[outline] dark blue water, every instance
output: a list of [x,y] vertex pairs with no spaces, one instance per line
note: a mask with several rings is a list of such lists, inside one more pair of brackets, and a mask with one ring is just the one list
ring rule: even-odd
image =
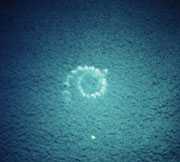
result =
[[[79,0],[25,1],[5,0],[0,2],[0,162],[180,162],[180,156],[180,36],[180,5],[179,1],[147,0],[143,1],[127,0],[118,1],[96,0]],[[95,97],[83,96],[78,87],[79,79],[86,74],[87,70],[73,74],[71,70],[77,70],[78,66],[86,67],[94,67],[102,71],[108,69],[106,76],[99,76],[94,79],[105,79],[107,83],[106,89],[102,95]],[[93,93],[99,90],[95,87],[102,87],[101,83],[97,86],[94,80],[91,86],[91,79],[82,81],[86,91]]]

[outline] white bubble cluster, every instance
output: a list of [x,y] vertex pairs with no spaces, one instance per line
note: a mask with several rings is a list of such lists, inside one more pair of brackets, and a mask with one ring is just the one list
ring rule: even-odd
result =
[[[71,80],[75,79],[76,81],[76,87],[77,89],[80,93],[82,97],[91,98],[96,98],[101,96],[105,94],[107,87],[107,83],[106,76],[108,72],[108,70],[107,69],[101,70],[98,68],[93,67],[95,66],[90,66],[84,65],[86,66],[79,66],[75,69],[71,70],[70,74],[67,77],[65,83],[66,86],[68,87],[72,86],[71,85],[70,79]],[[85,75],[87,75],[91,76],[96,79],[99,85],[99,86],[96,90],[92,92],[88,92],[83,88],[82,83],[83,80]]]

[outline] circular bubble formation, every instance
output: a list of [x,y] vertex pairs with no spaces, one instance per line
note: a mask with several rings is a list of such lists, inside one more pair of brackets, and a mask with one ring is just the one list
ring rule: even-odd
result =
[[[79,66],[75,69],[71,71],[71,76],[70,74],[67,78],[66,84],[67,82],[67,86],[70,86],[69,79],[74,76],[77,75],[77,88],[82,96],[88,98],[96,98],[101,96],[105,94],[107,88],[107,84],[106,75],[108,71],[107,69],[101,70],[98,68],[93,67],[95,66],[90,66],[84,65],[86,66]],[[88,82],[87,76],[92,79],[93,77],[93,80],[97,80],[96,81],[92,83],[96,88],[93,89],[93,91],[89,91],[88,92],[87,87],[92,85],[90,85],[90,82]],[[86,86],[86,88],[83,84],[84,82],[87,83]]]

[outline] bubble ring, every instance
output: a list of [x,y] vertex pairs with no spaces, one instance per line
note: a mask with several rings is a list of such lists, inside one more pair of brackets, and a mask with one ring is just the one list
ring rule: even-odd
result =
[[[98,68],[93,67],[95,66],[90,66],[84,65],[86,66],[79,66],[75,69],[71,71],[71,73],[70,77],[67,77],[67,85],[70,86],[68,79],[74,76],[78,77],[77,78],[77,88],[82,96],[88,98],[96,98],[104,95],[106,91],[107,87],[107,84],[106,75],[108,71],[107,69],[101,70]],[[98,89],[93,92],[89,93],[85,91],[82,85],[82,80],[85,78],[83,77],[87,74],[88,74],[97,79],[97,80],[99,84],[100,85]]]
[[107,83],[104,71],[102,71],[99,69],[92,66],[85,66],[81,68],[80,68],[83,72],[85,74],[89,74],[96,78],[100,84],[100,88],[94,92],[93,93],[89,93],[85,92],[85,90],[83,88],[81,83],[84,78],[84,75],[81,75],[81,77],[79,77],[78,82],[78,88],[80,92],[83,97],[92,98],[94,98],[104,95],[106,90],[107,84]]

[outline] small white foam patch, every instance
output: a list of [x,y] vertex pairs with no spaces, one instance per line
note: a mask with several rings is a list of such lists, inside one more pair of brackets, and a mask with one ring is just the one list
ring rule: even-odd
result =
[[91,134],[91,139],[94,140],[96,139],[96,136],[92,135]]

